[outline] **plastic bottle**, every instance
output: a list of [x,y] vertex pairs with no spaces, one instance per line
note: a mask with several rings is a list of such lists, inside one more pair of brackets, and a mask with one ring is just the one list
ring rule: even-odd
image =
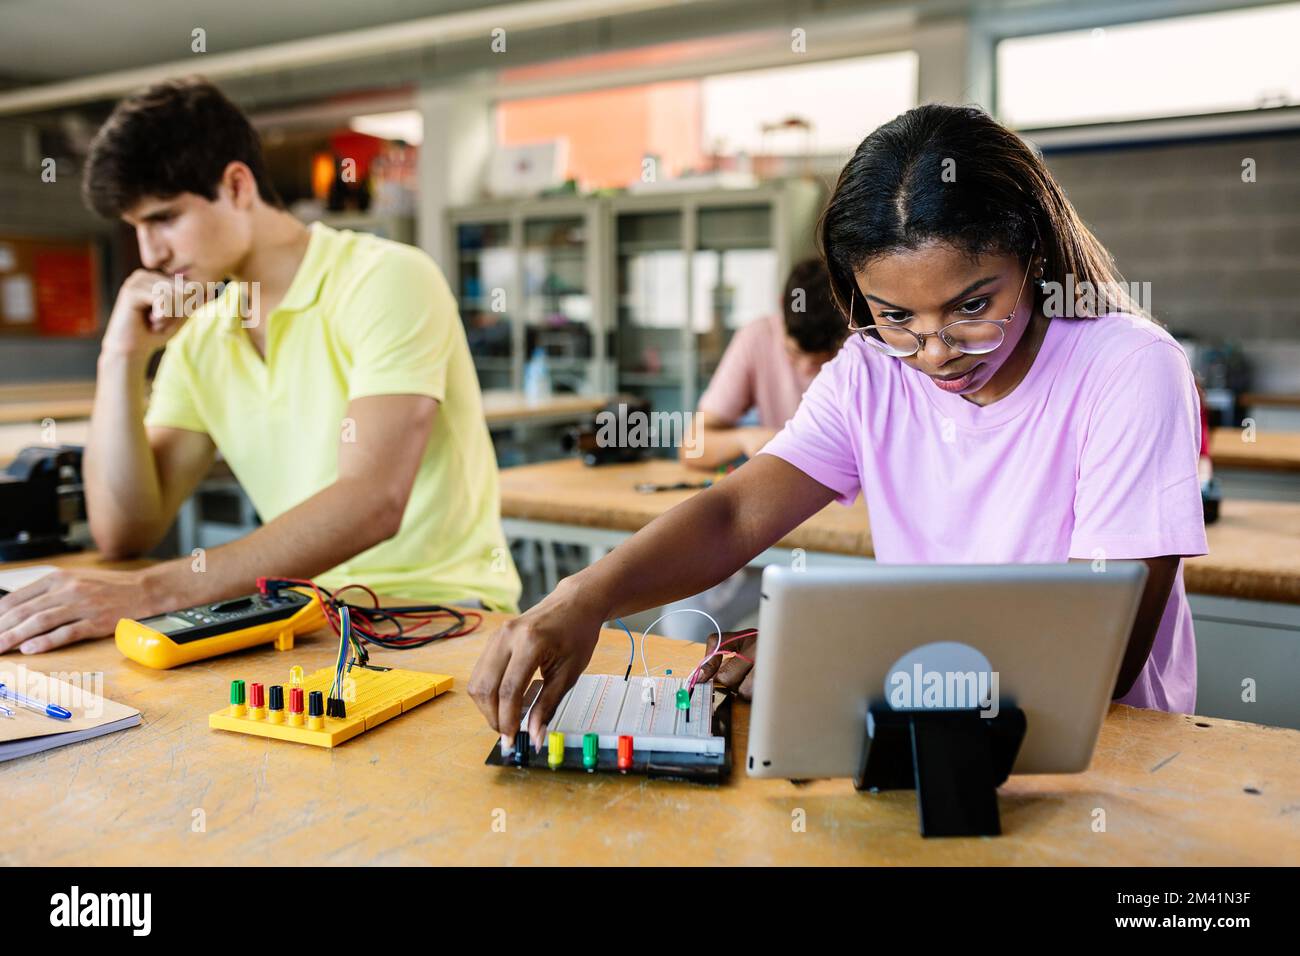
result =
[[526,402],[533,403],[543,401],[550,398],[552,393],[550,371],[545,349],[537,346],[525,367],[524,376],[524,389]]

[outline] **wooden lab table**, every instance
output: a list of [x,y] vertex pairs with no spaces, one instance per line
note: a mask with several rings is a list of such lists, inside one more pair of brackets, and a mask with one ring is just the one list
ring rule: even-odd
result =
[[1239,404],[1252,411],[1261,407],[1270,407],[1300,409],[1300,393],[1284,393],[1246,392],[1239,396]]
[[[847,780],[805,783],[747,778],[743,769],[750,708],[738,704],[735,715],[736,767],[730,782],[719,786],[484,766],[495,739],[464,690],[486,636],[506,615],[488,614],[479,633],[417,650],[374,653],[377,661],[453,675],[455,689],[330,751],[208,729],[207,715],[227,703],[230,679],[282,681],[294,662],[310,671],[331,664],[337,645],[328,633],[307,636],[294,651],[254,650],[161,672],[124,660],[109,639],[78,644],[22,662],[49,672],[102,672],[105,695],[141,710],[141,727],[0,764],[0,792],[13,812],[0,815],[0,865],[93,865],[571,864],[730,865],[1300,865],[1300,732],[1112,706],[1089,771],[1074,775],[1013,777],[1000,791],[1003,837],[926,840],[919,837],[913,793],[858,794]],[[652,636],[647,643],[647,659],[684,670],[698,660],[700,646]],[[604,632],[589,671],[622,674],[629,652],[622,632]],[[1097,809],[1105,811],[1105,833],[1092,831]]]
[[1210,452],[1215,475],[1219,478],[1224,498],[1300,502],[1300,432],[1259,427],[1254,429],[1218,428],[1211,433]]
[[[25,422],[39,422],[45,418],[64,419],[88,419],[92,410],[95,385],[94,380],[77,380],[0,386],[0,423]],[[559,394],[537,402],[529,402],[523,392],[490,389],[483,392],[484,413],[490,425],[507,425],[522,421],[556,421],[574,419],[596,412],[607,403],[608,397]]]
[[1300,474],[1300,432],[1290,432],[1261,429],[1253,433],[1237,428],[1220,427],[1211,431],[1210,455],[1216,469],[1237,469],[1284,472]]
[[567,394],[558,394],[546,399],[530,402],[522,392],[489,389],[482,392],[484,413],[490,429],[495,430],[517,425],[538,425],[574,422],[590,417],[605,406],[609,400],[606,396],[590,396]]
[[[64,444],[85,444],[89,433],[89,420],[95,387],[92,382],[66,382],[0,387],[0,468],[4,467],[24,448],[31,445]],[[541,425],[580,421],[591,416],[604,407],[608,399],[602,396],[556,395],[540,401],[529,401],[523,393],[506,390],[488,390],[483,393],[484,415],[490,429],[497,430],[526,425]],[[53,439],[47,439],[42,422],[53,418],[56,428]]]
[[94,380],[64,381],[0,385],[0,423],[30,423],[39,422],[46,418],[60,420],[88,418],[91,413],[95,385]]
[[[689,469],[678,462],[658,459],[638,463],[587,467],[574,458],[503,469],[500,474],[501,510],[507,537],[585,545],[594,560],[664,513],[697,493],[697,489],[643,493],[634,490],[639,483],[670,485],[683,482],[692,484],[716,478],[712,473]],[[750,562],[755,566],[791,561],[796,549],[817,555],[819,565],[847,563],[854,564],[873,554],[865,506],[860,501],[849,509],[832,503]]]
[[62,444],[85,445],[89,434],[89,420],[56,420],[51,429],[39,423],[0,423],[0,469],[4,468],[17,457],[22,450],[31,446],[54,446]]
[[0,386],[0,469],[4,468],[27,446],[73,444],[85,445],[94,394],[94,380],[77,380]]

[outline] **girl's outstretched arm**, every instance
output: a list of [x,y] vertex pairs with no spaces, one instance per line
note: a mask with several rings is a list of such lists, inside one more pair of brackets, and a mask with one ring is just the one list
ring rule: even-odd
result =
[[534,746],[541,746],[544,729],[565,693],[573,686],[591,658],[601,626],[606,620],[689,597],[721,582],[834,499],[836,493],[781,459],[762,453],[722,481],[662,515],[596,563],[561,582],[548,598],[493,633],[470,678],[469,694],[492,727],[510,737],[519,726],[522,697],[538,669],[546,686],[531,712],[529,728]]

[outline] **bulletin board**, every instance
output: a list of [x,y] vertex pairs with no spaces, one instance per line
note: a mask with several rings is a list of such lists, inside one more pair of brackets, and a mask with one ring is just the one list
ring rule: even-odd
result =
[[92,240],[60,240],[0,235],[0,335],[42,337],[86,337],[96,335],[100,326],[101,255],[98,244]]

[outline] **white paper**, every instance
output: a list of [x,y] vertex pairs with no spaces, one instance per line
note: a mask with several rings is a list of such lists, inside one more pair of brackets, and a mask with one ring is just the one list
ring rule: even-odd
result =
[[0,312],[10,324],[28,324],[34,322],[36,317],[34,286],[30,276],[20,273],[0,279]]
[[12,592],[33,582],[56,570],[55,566],[43,565],[34,565],[0,571],[0,589]]

